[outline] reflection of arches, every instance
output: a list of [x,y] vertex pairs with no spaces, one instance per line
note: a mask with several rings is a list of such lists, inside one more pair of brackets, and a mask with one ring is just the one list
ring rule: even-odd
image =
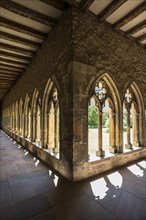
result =
[[[127,121],[127,140],[126,147],[128,148],[132,148],[132,144],[135,146],[143,146],[144,144],[144,105],[142,96],[140,91],[136,83],[134,82],[132,82],[126,89],[124,95],[123,107],[125,105]],[[133,135],[131,137],[130,127],[132,127],[133,131]],[[130,118],[131,116],[132,120]]]
[[46,87],[43,98],[43,104],[42,108],[43,116],[43,147],[49,149],[54,151],[52,152],[58,153],[59,151],[59,105],[58,92],[56,87],[53,82],[49,79],[47,84]]
[[122,136],[120,132],[122,125],[122,118],[120,113],[121,105],[122,107],[121,102],[119,94],[116,85],[113,80],[109,75],[110,74],[105,73],[105,74],[99,77],[96,81],[94,79],[94,83],[90,86],[90,90],[88,86],[87,91],[89,95],[90,93],[90,97],[95,97],[96,104],[98,107],[99,112],[98,113],[98,149],[99,149],[97,153],[98,156],[103,156],[104,154],[102,147],[102,121],[103,107],[106,100],[108,101],[109,108],[108,109],[109,118],[110,122],[109,121],[110,127],[109,125],[110,135],[109,133],[110,139],[110,146],[109,150],[113,153],[122,151]]

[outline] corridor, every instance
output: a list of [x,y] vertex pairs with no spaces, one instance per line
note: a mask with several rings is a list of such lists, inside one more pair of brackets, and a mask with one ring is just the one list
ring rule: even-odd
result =
[[66,220],[133,220],[142,220],[146,219],[146,162],[144,159],[115,170],[103,174],[75,184],[69,182],[52,170],[20,145],[18,144],[6,134],[1,131],[0,134],[0,219],[3,220]]

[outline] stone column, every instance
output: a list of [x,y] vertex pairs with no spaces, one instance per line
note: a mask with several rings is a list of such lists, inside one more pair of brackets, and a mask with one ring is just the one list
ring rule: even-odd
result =
[[55,126],[54,130],[55,136],[55,142],[54,153],[59,153],[59,148],[58,144],[59,138],[59,119],[58,108],[55,113]]
[[26,112],[24,116],[25,120],[25,124],[24,135],[25,139],[27,137],[27,133],[28,123],[28,114]]
[[124,146],[128,149],[132,149],[131,139],[130,130],[130,110],[127,110],[127,144]]
[[27,135],[30,140],[31,132],[31,115],[29,111],[28,116],[28,134]]
[[102,110],[98,112],[98,150],[96,151],[96,155],[100,157],[102,157],[106,154],[105,153],[102,149]]
[[38,110],[36,116],[36,140],[35,140],[38,145],[40,145],[40,110]]
[[133,113],[133,145],[135,146],[139,146],[139,112],[138,114],[135,110]]
[[116,145],[115,130],[115,115],[116,115],[114,111],[110,108],[109,111],[109,133],[110,143],[109,152],[112,153],[116,153],[117,151]]
[[48,147],[49,149],[53,149],[54,147],[54,139],[55,141],[54,132],[54,125],[55,127],[54,122],[54,112],[53,107],[52,107],[49,114],[49,142]]
[[24,137],[24,112],[22,115],[22,128],[21,128],[22,130],[21,135],[22,133],[22,137]]
[[46,133],[47,131],[46,138],[46,146],[48,149],[49,145],[49,113],[47,111],[46,116]]

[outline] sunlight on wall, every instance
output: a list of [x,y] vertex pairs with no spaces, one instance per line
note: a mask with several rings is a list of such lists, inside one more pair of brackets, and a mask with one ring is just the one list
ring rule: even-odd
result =
[[143,161],[136,163],[142,167],[142,168],[146,169],[146,161]]
[[135,175],[139,177],[143,177],[144,173],[144,171],[142,171],[137,165],[133,165],[126,168],[129,170]]
[[108,193],[106,193],[108,190],[109,189],[106,185],[106,180],[105,182],[104,178],[101,178],[92,182],[90,182],[91,188],[93,193],[95,197],[95,199],[103,199],[106,195]]
[[117,171],[109,175],[107,175],[107,176],[112,185],[116,187],[117,188],[121,188],[123,181],[123,179],[121,175],[118,171]]

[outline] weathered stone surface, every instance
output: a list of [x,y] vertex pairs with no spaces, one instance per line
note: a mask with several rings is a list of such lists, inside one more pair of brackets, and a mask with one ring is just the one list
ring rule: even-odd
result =
[[[105,74],[108,74],[115,84],[119,95],[119,111],[118,116],[120,123],[120,133],[117,142],[118,153],[122,152],[123,143],[122,124],[122,105],[126,88],[134,81],[135,81],[141,92],[146,110],[146,67],[145,69],[146,54],[145,50],[125,36],[114,30],[107,24],[98,20],[96,17],[83,12],[76,8],[72,8],[65,12],[62,16],[56,28],[49,34],[48,38],[37,53],[23,75],[17,83],[11,90],[2,102],[2,110],[11,105],[22,98],[24,103],[27,93],[32,103],[34,90],[37,89],[41,100],[43,99],[44,91],[49,78],[51,78],[58,90],[60,107],[60,153],[61,161],[54,158],[43,150],[38,148],[20,137],[16,134],[10,134],[24,146],[69,179],[75,181],[77,181],[116,167],[137,159],[142,158],[145,154],[145,149],[141,149],[130,154],[125,154],[102,160],[92,163],[88,163],[88,103],[95,81]],[[2,127],[5,128],[8,122],[7,118],[2,119]],[[141,131],[141,140],[144,136],[144,131]],[[142,116],[141,121],[146,120],[146,116]],[[145,136],[145,146],[146,144],[146,134]]]

